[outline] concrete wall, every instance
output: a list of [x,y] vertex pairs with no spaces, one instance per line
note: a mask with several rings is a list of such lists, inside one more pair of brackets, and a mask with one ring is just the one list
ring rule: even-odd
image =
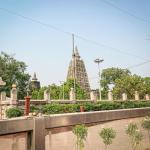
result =
[[0,121],[0,136],[2,135],[13,134],[23,132],[27,132],[27,150],[30,150],[32,146],[32,150],[44,150],[45,148],[45,135],[49,135],[49,142],[51,145],[51,135],[54,133],[60,133],[63,131],[67,131],[71,130],[72,126],[76,125],[77,124],[83,123],[89,126],[91,126],[105,122],[109,121],[125,119],[129,118],[142,117],[148,115],[150,115],[150,107],[146,108],[129,109],[113,110],[107,111],[87,112],[80,113],[60,114],[48,116],[36,117],[32,118],[32,117],[25,117]]
[[[102,140],[99,135],[99,132],[103,129],[101,128],[112,127],[116,132],[116,137],[113,141],[113,144],[110,145],[108,150],[132,150],[131,148],[130,141],[129,137],[126,135],[125,130],[128,124],[131,122],[137,123],[144,136],[142,143],[136,150],[145,150],[145,148],[149,147],[149,144],[147,132],[144,131],[140,126],[140,124],[143,118],[128,118],[130,119],[125,119],[112,121],[100,123],[101,124],[93,125],[88,127],[88,134],[87,138],[85,142],[85,146],[84,150],[105,150],[105,146]],[[50,133],[51,133],[50,138],[48,134],[46,137],[46,150],[76,150],[76,138],[72,131],[68,131],[64,129],[63,130],[65,131],[61,132],[56,130],[52,132],[51,130]],[[50,140],[50,144],[49,142]]]

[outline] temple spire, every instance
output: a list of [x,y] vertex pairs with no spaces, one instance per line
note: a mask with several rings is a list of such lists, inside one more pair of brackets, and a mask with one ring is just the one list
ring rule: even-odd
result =
[[75,56],[80,58],[80,57],[77,46],[75,48]]
[[37,81],[36,73],[34,72],[33,78],[32,79],[33,81]]

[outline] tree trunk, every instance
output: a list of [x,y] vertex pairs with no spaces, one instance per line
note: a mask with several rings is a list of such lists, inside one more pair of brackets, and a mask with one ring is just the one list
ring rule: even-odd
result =
[[105,150],[107,150],[107,145],[105,143]]

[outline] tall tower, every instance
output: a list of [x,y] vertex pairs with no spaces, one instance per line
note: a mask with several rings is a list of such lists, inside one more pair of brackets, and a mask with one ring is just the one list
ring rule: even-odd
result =
[[75,82],[84,90],[85,90],[86,93],[89,98],[90,89],[89,80],[88,82],[88,77],[85,66],[84,62],[81,58],[79,54],[77,46],[76,46],[74,50],[73,48],[72,58],[70,62],[68,70],[67,79],[75,79]]
[[36,90],[40,89],[40,83],[37,78],[36,75],[36,73],[34,73],[33,77],[30,83],[30,86],[31,90]]

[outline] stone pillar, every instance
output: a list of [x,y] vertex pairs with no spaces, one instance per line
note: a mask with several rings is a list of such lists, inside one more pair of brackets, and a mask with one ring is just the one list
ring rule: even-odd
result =
[[94,102],[97,100],[97,96],[94,90],[93,89],[90,93],[90,97],[91,101],[95,101]]
[[70,95],[70,100],[74,101],[75,99],[75,95],[74,88],[71,88]]
[[113,100],[113,95],[111,91],[109,91],[108,94],[108,100],[111,101]]
[[30,111],[30,98],[31,97],[27,96],[25,98],[25,115],[28,116]]
[[1,77],[0,78],[0,86],[5,86],[6,84],[7,83],[3,81]]
[[18,146],[19,142],[19,139],[17,135],[13,135],[13,136],[12,140],[13,138],[12,146],[12,150],[19,150]]
[[50,94],[48,90],[45,90],[44,93],[44,100],[48,103],[50,103]]
[[138,91],[135,91],[135,100],[139,100],[139,95]]
[[45,132],[46,134],[45,127],[45,122],[44,124],[45,120],[44,117],[35,117],[34,120],[33,129],[33,133],[31,137],[32,137],[32,150],[45,150]]
[[7,118],[6,115],[7,107],[9,106],[5,105],[3,107],[3,117],[4,119]]
[[145,97],[146,100],[150,100],[150,98],[149,94],[146,94]]
[[122,100],[125,101],[127,100],[127,95],[128,94],[124,93],[122,95]]
[[15,105],[17,105],[17,92],[16,85],[14,84],[12,85],[11,96],[11,100],[10,104]]
[[6,99],[6,92],[5,91],[1,92],[1,96],[0,94],[1,98],[0,97],[1,101],[5,101]]
[[[1,95],[2,92],[0,92],[0,119],[2,119],[3,113],[2,111],[3,109],[1,104],[3,99],[1,99],[5,97],[3,97],[4,95],[3,94]],[[0,87],[2,87],[6,85],[6,82],[3,81],[1,77],[0,78]]]

